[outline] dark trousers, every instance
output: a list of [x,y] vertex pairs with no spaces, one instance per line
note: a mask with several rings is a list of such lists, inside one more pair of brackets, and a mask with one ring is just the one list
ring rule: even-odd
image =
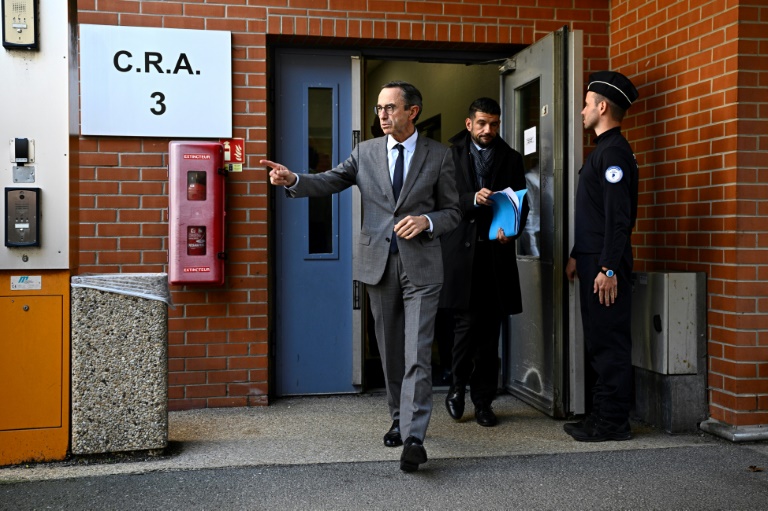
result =
[[442,375],[437,375],[441,380],[445,377],[449,377],[452,373],[452,354],[454,339],[454,322],[452,310],[448,309],[438,309],[435,324],[435,342],[438,348],[439,361],[439,365],[442,371]]
[[498,293],[493,276],[493,262],[490,242],[481,242],[476,247],[472,270],[472,285],[469,310],[454,310],[454,344],[452,353],[453,359],[452,369],[454,385],[464,385],[469,384],[471,401],[476,405],[490,405],[495,397],[498,386],[499,358],[498,351],[500,330],[504,316],[500,311],[498,303]]
[[502,318],[498,313],[480,310],[461,310],[455,311],[454,318],[455,322],[453,356],[453,377],[454,385],[464,385],[469,384],[471,401],[477,406],[484,405],[490,405],[495,397],[498,386],[498,373],[499,369],[498,352],[499,338]]
[[633,371],[631,361],[631,307],[632,293],[630,277],[631,273],[631,263],[623,262],[617,272],[618,284],[618,296],[614,303],[608,307],[599,303],[599,294],[593,292],[594,280],[601,269],[598,263],[599,255],[580,255],[576,257],[580,289],[580,303],[587,359],[596,375],[596,380],[592,389],[592,413],[612,422],[625,422],[628,418],[632,402],[633,388]]

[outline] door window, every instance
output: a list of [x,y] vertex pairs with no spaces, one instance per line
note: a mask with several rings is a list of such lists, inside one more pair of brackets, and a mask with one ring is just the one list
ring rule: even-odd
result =
[[[309,87],[308,92],[308,106],[307,110],[308,138],[307,142],[308,150],[308,172],[313,174],[324,172],[332,168],[333,142],[333,88]],[[308,248],[309,254],[330,254],[334,253],[335,224],[334,219],[334,196],[309,197],[308,216]]]
[[[337,88],[309,84],[306,89],[306,109],[305,114],[307,158],[306,170],[312,174],[325,172],[333,168],[335,159],[335,149],[338,142],[335,137],[337,118]],[[307,205],[307,259],[338,259],[338,195],[327,196],[309,198]]]
[[[517,253],[521,256],[531,256],[538,257],[540,253],[540,195],[541,191],[540,178],[540,121],[541,115],[539,111],[540,99],[540,79],[538,78],[515,90],[516,111],[520,113],[516,118],[517,147],[524,148],[523,152],[524,166],[526,170],[526,180],[528,203],[530,209],[523,234],[518,238]],[[527,137],[531,137],[534,142],[523,140]]]

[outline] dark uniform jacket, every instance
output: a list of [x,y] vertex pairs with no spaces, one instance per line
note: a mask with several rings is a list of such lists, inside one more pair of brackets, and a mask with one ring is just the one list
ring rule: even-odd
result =
[[636,220],[638,197],[638,167],[631,147],[621,133],[617,126],[603,133],[595,139],[596,147],[588,157],[580,172],[575,208],[575,238],[571,256],[590,254],[599,255],[598,265],[611,269],[618,270],[621,262],[632,264],[631,233]]
[[[459,195],[459,206],[463,215],[461,221],[454,231],[442,235],[441,242],[445,274],[440,301],[440,308],[469,309],[473,279],[483,279],[485,288],[495,291],[500,313],[515,314],[522,312],[522,305],[516,256],[515,241],[503,245],[497,241],[487,241],[492,217],[492,208],[488,206],[474,206],[474,196],[479,189],[470,160],[471,135],[467,129],[450,138],[456,173],[456,185]],[[526,188],[525,173],[522,156],[499,137],[495,143],[491,186],[485,186],[493,191],[500,191],[508,187],[516,191]],[[491,243],[493,267],[483,269],[482,275],[473,275],[473,261],[477,243]],[[519,232],[515,239],[522,233],[528,213],[528,201],[524,198]]]

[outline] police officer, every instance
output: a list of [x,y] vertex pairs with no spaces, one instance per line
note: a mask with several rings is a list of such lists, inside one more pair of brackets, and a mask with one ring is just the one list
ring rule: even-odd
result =
[[626,111],[638,97],[638,92],[630,80],[618,72],[602,71],[590,75],[582,116],[584,128],[596,132],[595,147],[581,168],[575,206],[575,241],[565,270],[570,281],[578,276],[580,283],[580,302],[587,359],[597,377],[592,389],[592,410],[583,421],[565,424],[563,429],[577,441],[593,442],[631,439],[631,431],[628,419],[631,404],[633,376],[631,362],[631,274],[633,264],[631,234],[636,219],[638,195],[638,167],[631,147],[621,132],[621,122]]

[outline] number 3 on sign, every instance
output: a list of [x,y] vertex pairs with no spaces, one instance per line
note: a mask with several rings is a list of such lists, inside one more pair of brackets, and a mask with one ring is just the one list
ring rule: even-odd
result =
[[156,106],[155,106],[149,110],[155,115],[163,115],[166,110],[166,106],[164,102],[165,100],[165,95],[160,92],[153,92],[150,97],[156,100]]

